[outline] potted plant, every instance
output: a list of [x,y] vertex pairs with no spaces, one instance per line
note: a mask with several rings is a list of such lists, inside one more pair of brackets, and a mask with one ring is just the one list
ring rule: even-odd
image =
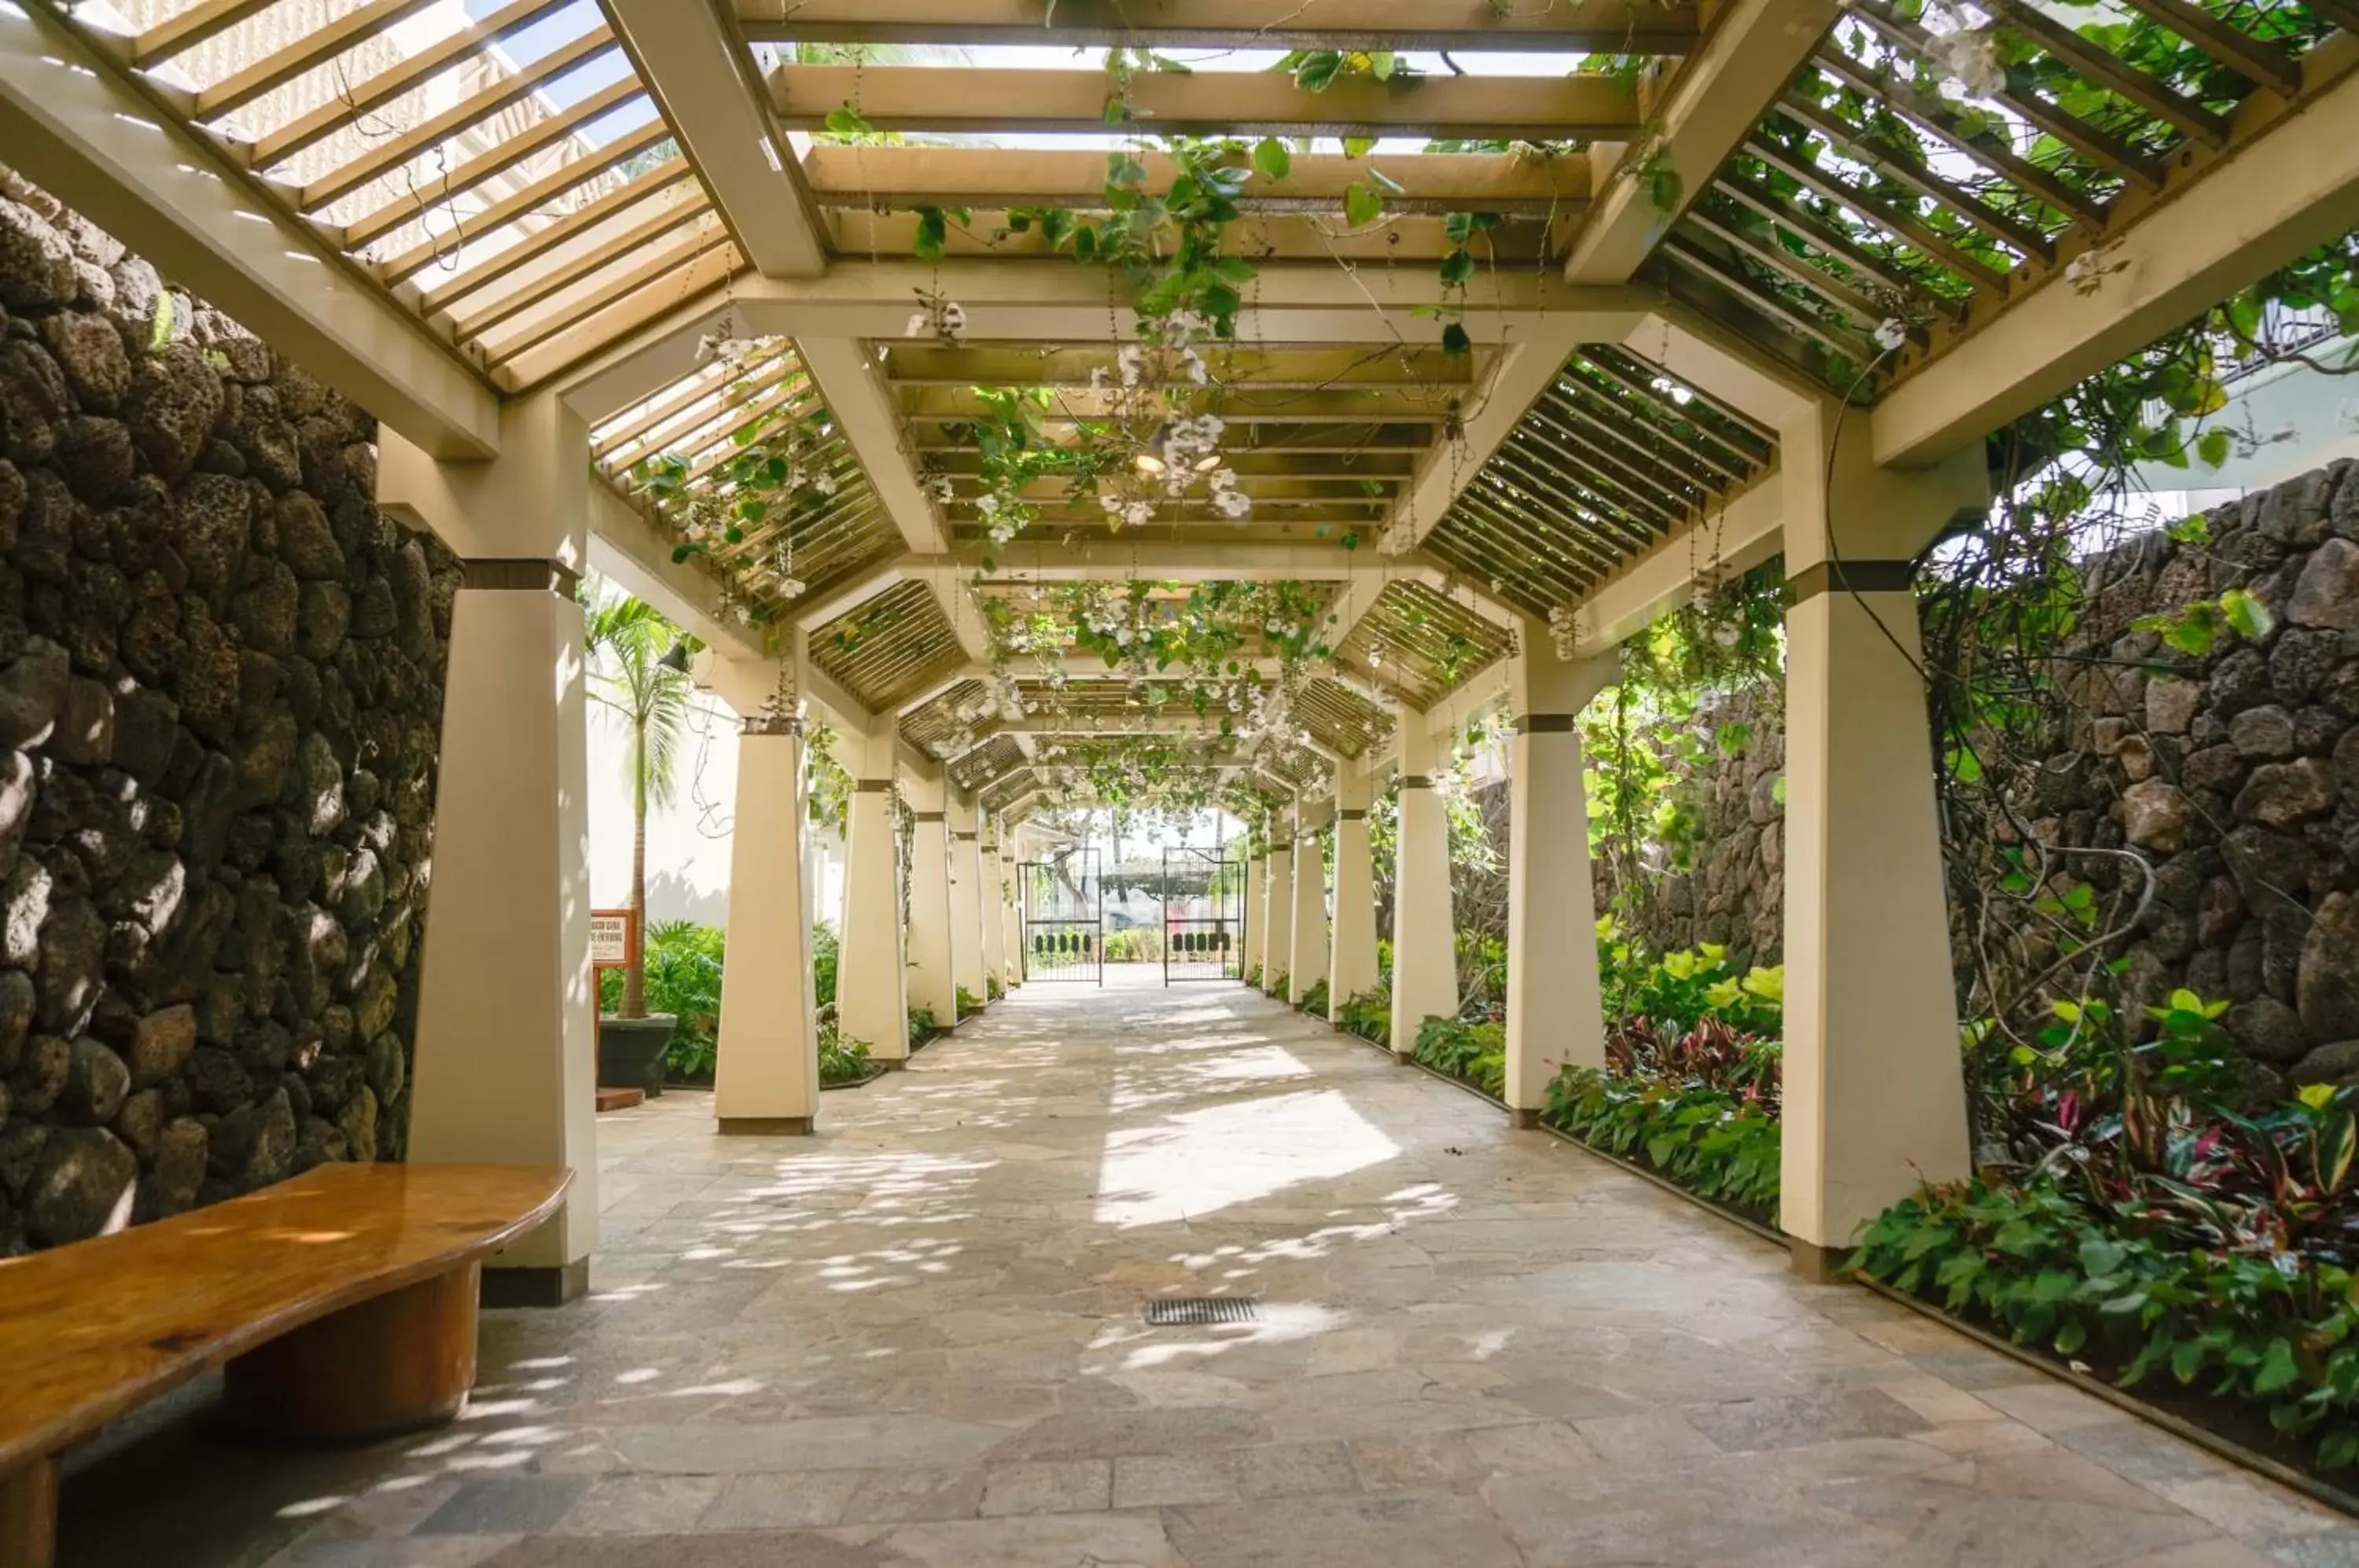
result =
[[598,1080],[601,1086],[640,1088],[652,1097],[663,1092],[667,1055],[678,1020],[672,1014],[648,1014],[647,1001],[645,914],[647,818],[649,803],[668,804],[674,790],[676,764],[686,724],[692,684],[688,667],[689,641],[650,606],[628,595],[609,595],[601,585],[585,581],[585,641],[590,661],[589,697],[619,718],[627,729],[624,772],[633,804],[634,837],[629,901],[640,935],[624,972],[618,1008],[600,1018]]

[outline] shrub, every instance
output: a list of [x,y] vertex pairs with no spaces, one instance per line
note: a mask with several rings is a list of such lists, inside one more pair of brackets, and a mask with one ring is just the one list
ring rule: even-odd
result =
[[832,1023],[821,1027],[819,1036],[819,1074],[822,1085],[856,1082],[867,1077],[872,1068],[870,1046],[864,1041],[844,1039]]
[[979,1013],[983,1007],[983,1004],[971,990],[962,985],[954,986],[954,1007],[958,1018],[962,1019]]
[[1262,967],[1257,964],[1250,968],[1243,977],[1245,985],[1255,988],[1261,988]]
[[1419,1062],[1477,1087],[1495,1099],[1505,1097],[1505,1025],[1494,1022],[1469,1023],[1429,1015],[1421,1023],[1413,1053]]
[[986,996],[989,1001],[996,1002],[1004,999],[1006,995],[1005,982],[996,975],[988,975],[986,978]]
[[813,923],[811,938],[814,1003],[819,1007],[832,1007],[836,999],[838,972],[840,958],[840,942],[837,931],[831,922],[821,920]]
[[1307,992],[1299,1006],[1301,1011],[1324,1018],[1329,1011],[1330,996],[1328,982],[1322,980],[1316,984]]
[[1568,1068],[1549,1087],[1545,1118],[1550,1125],[1612,1154],[1640,1160],[1670,1181],[1773,1224],[1779,1189],[1781,1132],[1772,1106],[1718,1089],[1646,1076],[1615,1076],[1588,1069]]
[[1346,999],[1336,1020],[1344,1029],[1381,1046],[1389,1047],[1391,1000],[1388,991],[1381,986]]
[[[712,1072],[716,1049],[725,934],[722,929],[684,920],[661,923],[647,932],[645,953],[647,1000],[650,1014],[674,1014],[678,1020],[667,1051],[668,1070],[680,1077],[701,1077]],[[612,1013],[620,1004],[623,972],[608,969],[600,975],[601,1013]]]
[[1266,995],[1277,999],[1283,1000],[1288,996],[1290,985],[1290,975],[1281,971],[1265,989]]
[[929,1007],[913,1006],[907,1010],[907,1039],[908,1046],[913,1049],[922,1044],[940,1030],[937,1016]]
[[1106,963],[1160,963],[1163,958],[1163,933],[1155,928],[1138,927],[1108,932],[1103,939],[1103,958]]

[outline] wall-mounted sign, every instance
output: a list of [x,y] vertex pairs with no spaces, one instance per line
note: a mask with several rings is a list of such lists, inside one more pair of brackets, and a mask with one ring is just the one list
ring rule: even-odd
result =
[[591,943],[593,970],[626,967],[637,948],[637,911],[628,909],[592,909],[591,917]]

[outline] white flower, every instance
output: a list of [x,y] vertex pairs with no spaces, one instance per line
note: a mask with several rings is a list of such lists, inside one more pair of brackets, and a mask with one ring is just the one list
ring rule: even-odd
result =
[[1879,349],[1886,353],[1897,352],[1906,343],[1908,336],[1907,323],[1899,318],[1894,317],[1882,321],[1875,330],[1874,340]]
[[807,591],[807,584],[799,579],[790,576],[782,580],[777,585],[777,591],[781,597],[791,600],[800,596]]
[[840,481],[832,473],[822,472],[812,480],[813,488],[823,496],[832,497],[839,492]]
[[905,336],[915,337],[924,335],[931,330],[931,324],[927,315],[923,312],[915,312],[908,318],[905,330]]
[[941,329],[949,332],[954,333],[964,330],[967,320],[962,305],[955,301],[948,301],[941,306],[940,316]]
[[2006,89],[2005,69],[1993,28],[1982,27],[1936,34],[1927,39],[1925,51],[1949,80],[1958,82],[1970,98],[1989,99]]
[[1149,500],[1141,499],[1133,501],[1126,506],[1124,512],[1125,522],[1132,526],[1143,526],[1152,521],[1155,514],[1155,505]]
[[1209,383],[1209,370],[1201,358],[1193,349],[1183,352],[1181,363],[1189,380],[1199,387]]
[[1143,365],[1143,352],[1136,344],[1125,344],[1118,351],[1117,361],[1122,383],[1125,387],[1136,387],[1140,382]]
[[1251,497],[1244,492],[1234,489],[1222,489],[1212,495],[1212,505],[1224,517],[1240,518],[1249,514],[1252,509]]
[[1107,367],[1101,365],[1092,367],[1089,377],[1089,386],[1093,392],[1103,393],[1107,390],[1111,383],[1110,374]]
[[1000,510],[1001,501],[997,495],[986,493],[979,497],[976,504],[978,511],[987,518],[994,517]]

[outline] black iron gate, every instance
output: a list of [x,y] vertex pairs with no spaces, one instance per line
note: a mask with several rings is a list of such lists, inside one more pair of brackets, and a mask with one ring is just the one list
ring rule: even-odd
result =
[[1024,912],[1024,978],[1027,981],[1074,981],[1103,984],[1103,900],[1097,854],[1093,846],[1075,846],[1046,859],[1019,865]]
[[1222,850],[1183,847],[1164,849],[1161,892],[1164,931],[1165,983],[1242,978],[1245,866],[1226,858]]

